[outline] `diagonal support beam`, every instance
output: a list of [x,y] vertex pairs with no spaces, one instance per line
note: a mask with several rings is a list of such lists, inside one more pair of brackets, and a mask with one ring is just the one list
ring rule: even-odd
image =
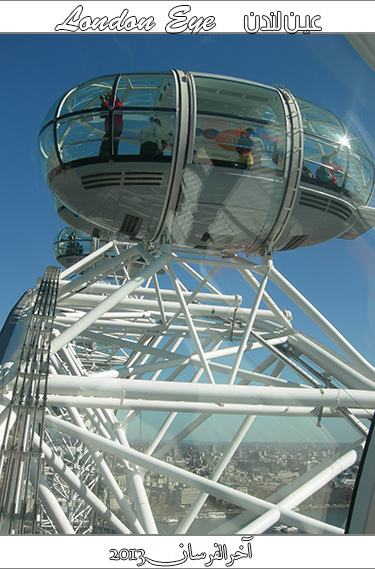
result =
[[247,322],[234,364],[228,382],[230,385],[234,383],[236,376],[238,370],[242,360],[243,355],[246,349],[248,340],[252,330],[255,320],[258,308],[259,308],[265,289],[268,279],[268,274],[270,270],[271,266],[271,259],[267,259],[267,270],[264,276],[257,292],[253,307],[252,308],[248,322]]
[[204,370],[207,380],[214,385],[215,381],[213,375],[209,366],[204,352],[198,335],[196,330],[186,302],[182,293],[173,268],[170,263],[168,266],[168,272],[172,281],[174,287],[180,302],[182,310],[185,316],[186,320],[188,326],[195,346]]
[[122,299],[130,294],[139,286],[155,273],[162,269],[164,265],[168,262],[170,255],[163,252],[159,257],[155,259],[153,263],[141,270],[136,277],[128,281],[84,316],[82,317],[71,326],[65,330],[57,337],[52,340],[51,345],[51,354],[55,353],[85,330],[104,314],[118,304]]
[[[195,488],[241,507],[250,509],[257,513],[261,514],[276,506],[264,500],[251,496],[213,481],[205,479],[191,472],[185,471],[173,465],[154,458],[132,449],[123,447],[117,443],[103,438],[93,433],[88,432],[49,415],[44,419],[48,426],[75,438],[87,444],[91,444],[104,452],[108,452],[120,458],[124,458],[139,466],[149,469]],[[310,533],[318,530],[318,534],[324,532],[328,534],[339,535],[343,534],[343,530],[338,528],[291,511],[284,507],[279,507],[282,519],[287,523],[301,528]]]

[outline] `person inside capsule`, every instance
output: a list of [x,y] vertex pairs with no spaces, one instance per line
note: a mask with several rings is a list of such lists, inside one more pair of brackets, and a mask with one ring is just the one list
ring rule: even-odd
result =
[[160,120],[156,116],[152,116],[149,122],[145,126],[141,128],[140,133],[140,155],[147,160],[155,160],[162,155],[163,151],[161,140],[161,124]]
[[[101,103],[101,109],[106,112],[101,113],[100,117],[105,119],[104,128],[105,132],[99,152],[99,156],[108,157],[111,153],[111,132],[112,126],[109,113],[108,111],[114,108],[122,108],[123,105],[117,96],[113,102],[114,93],[110,90],[104,95],[100,95]],[[118,156],[119,139],[122,133],[123,127],[123,118],[121,113],[115,113],[113,121],[113,154]]]
[[323,165],[319,167],[316,172],[316,179],[320,181],[323,185],[333,189],[337,188],[337,191],[341,191],[338,188],[338,180],[336,174],[343,174],[343,168],[330,160],[330,157],[327,155],[323,155],[321,160]]

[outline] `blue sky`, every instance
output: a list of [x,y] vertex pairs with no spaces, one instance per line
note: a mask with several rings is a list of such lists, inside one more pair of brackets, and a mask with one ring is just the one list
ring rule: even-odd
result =
[[[234,76],[270,85],[283,84],[295,94],[330,110],[342,118],[354,113],[364,126],[370,139],[375,140],[375,115],[373,107],[373,94],[375,90],[375,75],[342,34],[293,35],[281,34],[264,35],[231,34],[175,35],[147,34],[0,34],[2,85],[1,123],[2,127],[1,150],[2,181],[1,234],[0,326],[4,322],[10,309],[27,288],[34,287],[47,266],[56,264],[52,248],[54,237],[64,225],[55,213],[53,198],[43,178],[39,162],[37,143],[39,130],[44,117],[55,100],[67,90],[79,83],[100,75],[122,72],[164,70],[175,68]],[[375,325],[373,303],[375,292],[374,234],[372,230],[355,241],[337,240],[310,248],[276,254],[275,264],[348,338],[361,352],[375,363],[374,352]]]

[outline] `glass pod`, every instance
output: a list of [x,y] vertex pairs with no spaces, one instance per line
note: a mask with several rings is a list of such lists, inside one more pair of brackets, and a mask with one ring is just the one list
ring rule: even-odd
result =
[[374,178],[373,159],[363,142],[352,130],[330,112],[292,95],[289,91],[235,78],[173,70],[165,73],[121,74],[93,79],[72,89],[57,101],[48,114],[41,129],[39,144],[46,177],[56,199],[78,216],[95,226],[112,232],[128,241],[157,242],[162,236],[181,246],[227,252],[257,253],[268,249],[283,250],[316,244],[336,237],[353,238],[373,226],[374,212],[368,205],[373,190]]

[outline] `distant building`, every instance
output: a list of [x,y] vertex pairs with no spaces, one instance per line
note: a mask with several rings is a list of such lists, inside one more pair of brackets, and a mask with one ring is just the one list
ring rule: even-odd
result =
[[188,505],[192,504],[201,492],[198,489],[194,488],[183,488],[179,491],[180,493],[180,504],[181,506]]

